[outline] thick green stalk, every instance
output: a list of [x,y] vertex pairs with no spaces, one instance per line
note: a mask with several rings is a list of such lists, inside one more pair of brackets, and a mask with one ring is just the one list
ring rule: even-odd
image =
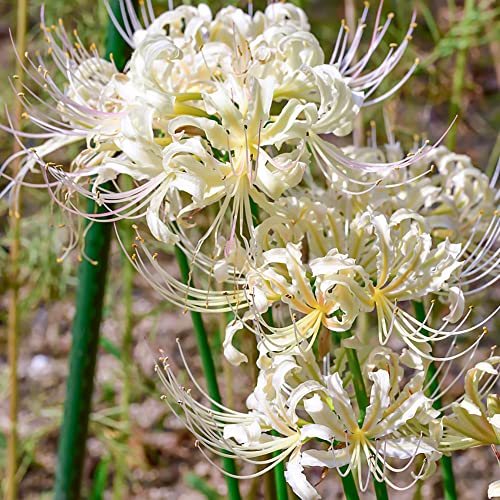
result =
[[85,253],[93,262],[83,260],[79,268],[79,283],[76,304],[76,312],[73,324],[73,336],[70,357],[70,364],[64,408],[64,417],[59,441],[55,496],[56,500],[71,500],[80,498],[81,481],[85,454],[89,413],[90,413],[99,336],[99,331],[101,320],[111,232],[111,225],[104,223],[94,223],[87,233],[85,240]]
[[[102,312],[111,235],[111,223],[93,223],[87,231],[84,244],[86,257],[79,266],[79,283],[76,302],[76,312],[73,324],[73,335],[63,421],[58,450],[58,463],[56,475],[55,496],[56,500],[78,500],[80,495],[82,476],[88,430],[88,424],[93,388]],[[114,26],[110,22],[106,46],[107,57],[114,60],[119,69],[123,68],[127,55],[128,47],[118,34]],[[111,5],[118,20],[121,18],[119,0],[112,0]],[[107,209],[89,201],[88,212],[102,212]]]
[[[214,362],[208,341],[208,337],[201,314],[195,311],[191,311],[191,317],[197,345],[199,353],[201,358],[203,371],[207,385],[208,393],[212,399],[221,404],[221,399]],[[180,271],[182,280],[186,285],[190,285],[190,266],[187,258],[183,251],[176,245],[175,253]],[[228,490],[228,498],[231,500],[239,500],[241,497],[239,491],[238,480],[230,476],[226,476],[226,482]],[[235,463],[233,459],[226,457],[222,457],[223,467],[225,471],[233,475],[237,473]]]
[[[360,426],[365,417],[366,411],[369,404],[369,399],[366,390],[358,357],[355,349],[349,348],[345,348],[345,350],[348,362],[348,366],[351,373],[354,389],[359,408]],[[374,480],[374,487],[377,500],[388,500],[388,495],[385,482],[381,482]],[[346,338],[349,334],[343,337]]]
[[[444,456],[444,454],[440,460],[443,487],[445,500],[456,500],[457,498],[456,488],[452,460],[451,456]],[[427,395],[431,396],[439,391],[439,382],[436,373],[437,369],[435,363],[431,361],[426,374],[426,382],[431,381],[427,390]],[[426,316],[424,306],[422,302],[414,302],[415,315],[417,320],[422,323],[424,322]],[[442,403],[440,398],[436,398],[433,403],[433,407],[439,411],[442,407]],[[426,330],[422,328],[420,333],[427,334]]]

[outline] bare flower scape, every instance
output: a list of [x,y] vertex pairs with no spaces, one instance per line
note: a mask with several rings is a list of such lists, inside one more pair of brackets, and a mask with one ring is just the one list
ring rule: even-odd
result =
[[[157,297],[199,317],[223,319],[222,337],[216,355],[254,378],[246,393],[246,408],[223,404],[190,367],[194,361],[177,345],[188,379],[170,364],[169,356],[178,355],[172,338],[155,367],[162,384],[163,399],[194,436],[196,450],[231,479],[255,478],[276,469],[277,486],[285,482],[300,500],[320,499],[317,476],[336,475],[350,500],[374,487],[377,500],[413,487],[437,473],[453,453],[473,447],[500,445],[499,360],[494,351],[477,360],[499,305],[475,311],[472,307],[495,288],[500,275],[498,167],[489,177],[467,157],[442,145],[455,120],[431,140],[417,138],[409,149],[399,142],[386,113],[384,130],[373,129],[365,145],[350,138],[366,108],[389,100],[410,78],[419,64],[418,58],[396,79],[393,71],[402,60],[417,26],[415,11],[401,40],[388,37],[395,14],[383,15],[382,6],[365,3],[356,27],[342,22],[328,57],[311,28],[306,12],[292,3],[272,2],[262,11],[228,6],[214,13],[208,5],[182,5],[159,12],[151,2],[120,1],[120,16],[106,3],[110,18],[131,52],[124,68],[116,64],[116,54],[106,58],[94,44],[87,47],[76,31],[49,24],[42,9],[40,26],[47,44],[44,53],[17,53],[24,74],[22,88],[16,95],[27,127],[19,128],[11,117],[0,128],[13,136],[21,148],[0,165],[2,196],[9,197],[14,208],[20,193],[42,188],[68,217],[69,239],[60,260],[75,252],[81,261],[93,261],[82,249],[89,227],[113,223],[120,248]],[[121,220],[133,222],[135,240],[132,246],[117,227]],[[186,261],[180,277],[167,257],[174,249]],[[500,496],[499,481],[491,483],[489,497]],[[51,161],[62,152],[71,160],[66,164]],[[90,199],[100,210],[89,210]]]

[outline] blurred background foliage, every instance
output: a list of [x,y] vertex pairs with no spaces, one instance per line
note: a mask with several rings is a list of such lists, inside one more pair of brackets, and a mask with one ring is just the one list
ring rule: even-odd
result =
[[[147,345],[171,347],[175,336],[184,337],[187,353],[196,351],[190,343],[189,321],[164,304],[137,278],[133,292],[127,292],[120,279],[111,279],[108,289],[97,384],[85,484],[88,498],[102,498],[106,490],[116,498],[193,498],[194,490],[203,498],[217,498],[224,486],[219,476],[193,451],[191,438],[181,428],[158,400],[159,394],[152,368],[153,355]],[[419,0],[409,1],[385,0],[384,13],[395,12],[395,17],[382,47],[373,59],[374,66],[382,59],[389,43],[402,41],[412,14],[416,8],[418,26],[403,61],[380,89],[381,94],[400,79],[418,56],[420,65],[410,81],[385,105],[399,138],[410,147],[416,134],[436,140],[457,113],[460,118],[447,140],[459,152],[469,154],[480,168],[492,172],[500,152],[499,132],[500,118],[500,5],[493,0]],[[30,191],[23,202],[21,273],[21,322],[20,361],[21,399],[20,427],[22,450],[20,475],[22,498],[41,498],[44,491],[49,499],[55,467],[55,450],[61,414],[76,276],[76,259],[74,254],[59,264],[67,236],[64,219],[45,193]],[[46,23],[55,23],[61,17],[69,29],[77,28],[82,40],[103,47],[107,15],[103,2],[79,0],[45,0]],[[312,27],[329,57],[342,19],[352,26],[364,5],[356,0],[295,0],[309,15]],[[6,108],[12,108],[13,92],[8,80],[14,71],[15,61],[8,28],[15,25],[15,0],[3,0],[0,6],[0,123],[6,123]],[[6,294],[0,293],[0,470],[5,456],[5,420],[7,401],[5,344]],[[6,289],[9,233],[7,202],[0,200],[0,291]],[[42,0],[34,0],[29,3],[30,15],[28,42],[30,52],[43,49],[43,40],[39,33],[39,14]],[[364,111],[359,130],[367,130],[372,119],[377,122],[378,141],[384,141],[382,106],[378,105]],[[0,159],[7,158],[12,150],[12,138],[0,130]],[[122,261],[115,245],[110,276],[120,276]],[[213,0],[209,3],[215,10],[229,4],[245,7],[238,1]],[[479,472],[475,479],[483,490],[489,479],[487,472]],[[132,345],[126,346],[121,335],[124,330],[134,331]],[[157,12],[167,8],[168,0],[155,0]],[[248,499],[259,490],[259,482],[248,486]],[[129,407],[123,408],[123,392],[128,394]],[[225,380],[236,374],[225,369]],[[372,20],[378,2],[372,2]],[[262,8],[265,2],[257,1],[254,8]],[[133,348],[133,363],[126,351]],[[228,392],[226,398],[242,399]],[[464,480],[459,477],[459,488],[464,488]],[[221,342],[215,334],[213,342]]]

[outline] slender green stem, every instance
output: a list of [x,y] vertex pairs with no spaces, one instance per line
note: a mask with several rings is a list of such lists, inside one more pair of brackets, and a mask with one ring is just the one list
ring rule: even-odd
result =
[[[359,500],[359,496],[352,472],[347,475],[341,477],[341,479],[346,500]],[[344,475],[347,469],[347,465],[340,469]]]
[[[275,491],[277,500],[288,500],[288,491],[287,484],[285,478],[285,470],[284,463],[285,462],[281,461],[274,467],[273,471],[274,475]],[[275,456],[280,452],[275,452],[274,455]]]
[[[346,476],[347,469],[348,471],[348,467],[347,465],[340,468],[340,475],[343,488],[346,500],[359,500],[359,496],[356,484],[351,470]],[[332,341],[338,345],[338,337],[332,336]]]
[[[273,470],[275,487],[276,491],[276,496],[277,500],[288,500],[288,492],[287,483],[284,475],[285,471],[284,462],[282,461],[277,464]],[[273,316],[272,313],[272,309],[268,309],[264,314],[265,320],[269,326],[274,326]],[[275,456],[279,454],[279,452],[275,452],[274,455]]]
[[[191,311],[191,317],[197,345],[199,353],[201,358],[203,371],[207,385],[208,393],[212,399],[221,404],[221,399],[214,362],[208,341],[208,337],[201,314],[195,311]],[[191,280],[190,267],[187,257],[180,248],[176,245],[175,253],[180,271],[182,280],[184,284],[189,285]],[[226,482],[228,490],[228,498],[231,500],[239,500],[241,497],[239,491],[238,480],[230,476],[226,476]],[[223,467],[226,472],[235,475],[237,472],[235,463],[233,459],[226,457],[222,457]]]
[[[451,456],[444,456],[444,454],[440,460],[443,487],[445,500],[456,500],[457,498],[456,488],[452,460]],[[437,394],[439,390],[439,381],[436,373],[437,371],[435,363],[431,361],[426,374],[426,382],[429,386],[426,392],[430,398],[433,394]],[[414,302],[415,314],[417,321],[424,323],[426,315],[424,306],[422,302]],[[433,407],[438,410],[441,410],[442,406],[441,398],[434,398]],[[425,328],[421,328],[421,333],[427,335]]]
[[[369,400],[363,378],[359,361],[356,350],[351,348],[345,348],[346,355],[349,369],[350,370],[356,397],[359,408],[359,416],[360,424],[361,426],[366,414],[366,410],[369,404]],[[385,482],[381,482],[374,480],[374,487],[377,500],[384,500],[388,499],[387,488]],[[349,333],[343,336],[344,338],[349,337]]]
[[[63,421],[58,450],[58,463],[56,475],[55,496],[56,500],[79,500],[81,485],[91,403],[102,313],[111,235],[111,223],[92,223],[87,232],[84,244],[85,257],[79,266],[79,283],[76,302],[76,312],[73,324],[73,335]],[[118,34],[115,27],[110,23],[107,40],[106,51],[108,59],[114,59],[118,69],[122,69],[126,61],[128,47]],[[89,201],[88,212],[104,212],[106,208]],[[111,5],[116,17],[120,20],[120,8],[118,0],[112,0]]]
[[366,410],[369,404],[369,400],[362,375],[360,364],[355,349],[349,348],[345,348],[345,350],[349,368],[351,375],[357,401],[359,408],[359,418],[360,422],[364,421]]
[[[288,500],[288,489],[286,480],[284,475],[285,471],[284,462],[282,461],[277,464],[273,470],[274,480],[276,492],[276,496],[277,500]],[[250,204],[253,218],[257,223],[260,219],[259,209],[252,199]],[[272,309],[268,309],[264,314],[267,324],[274,327]],[[274,455],[275,456],[280,452],[275,452]]]

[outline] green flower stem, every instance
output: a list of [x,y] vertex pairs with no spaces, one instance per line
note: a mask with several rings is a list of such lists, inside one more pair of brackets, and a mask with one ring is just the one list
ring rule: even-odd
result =
[[[288,500],[288,492],[287,483],[284,475],[285,471],[284,462],[282,461],[277,464],[273,470],[275,486],[276,490],[276,496],[277,500]],[[272,310],[269,308],[264,314],[265,320],[269,326],[274,326],[274,323],[272,314]],[[275,456],[279,454],[279,452],[275,452],[274,455]],[[273,435],[277,435],[277,433],[273,432]]]
[[288,492],[287,485],[284,474],[285,472],[284,462],[282,461],[276,465],[274,469],[274,476],[276,488],[276,496],[277,500],[288,500]]
[[[346,500],[359,500],[359,496],[356,484],[351,470],[349,474],[345,475],[348,469],[348,465],[340,467],[341,475],[340,475],[343,488]],[[338,345],[338,339],[336,336],[332,336],[332,341]]]
[[[346,355],[349,369],[350,370],[356,397],[359,408],[360,422],[362,423],[365,417],[366,411],[369,404],[369,400],[364,382],[358,357],[355,349],[349,348],[345,348]],[[385,482],[381,482],[374,480],[374,487],[377,500],[385,500],[389,499]],[[342,337],[345,338],[349,338],[350,334],[349,332]]]
[[369,404],[369,400],[362,375],[360,364],[355,349],[349,348],[345,348],[348,365],[351,375],[357,401],[359,408],[359,419],[361,423],[364,421],[366,410]]
[[[58,462],[56,475],[55,500],[78,500],[80,495],[82,476],[88,430],[88,424],[93,388],[99,337],[99,331],[102,315],[109,252],[111,237],[111,223],[93,223],[87,232],[85,239],[85,257],[79,267],[79,283],[76,301],[76,312],[73,324],[73,336],[69,364],[69,370],[63,420],[58,449]],[[128,47],[110,21],[105,51],[108,59],[114,59],[118,69],[122,69],[127,57]],[[89,200],[88,208],[89,212],[103,213],[106,209]],[[119,0],[112,0],[111,5],[117,19],[121,19]]]
[[85,240],[85,253],[92,262],[83,260],[79,268],[79,283],[76,302],[76,312],[73,324],[73,336],[70,357],[70,364],[64,408],[64,415],[58,450],[58,464],[56,476],[55,496],[56,500],[68,500],[79,499],[88,428],[88,418],[90,413],[99,336],[99,329],[101,321],[111,232],[111,224],[103,223],[94,223],[87,233]]
[[[201,314],[195,311],[191,311],[191,317],[197,345],[199,353],[201,357],[203,371],[207,385],[208,393],[212,399],[221,404],[221,399],[214,362],[208,341],[208,337]],[[176,245],[175,252],[183,283],[189,286],[190,282],[190,266],[187,258],[183,251]],[[241,497],[239,491],[238,480],[229,476],[225,477],[228,490],[228,498],[231,500],[239,500]],[[225,471],[231,474],[237,474],[236,466],[233,459],[226,457],[222,457],[223,467]]]
[[[346,476],[341,476],[342,483],[346,500],[359,500],[359,496],[352,472],[351,472]],[[348,467],[349,466],[345,466],[341,468],[341,472],[344,474]]]
[[[443,486],[445,500],[456,500],[457,498],[455,480],[453,470],[452,457],[443,455],[440,461]],[[426,374],[426,381],[427,383],[432,380],[427,391],[427,395],[430,396],[439,390],[439,382],[436,373],[437,369],[435,363],[431,361]],[[424,322],[426,316],[424,306],[422,302],[414,302],[415,315],[417,320],[422,323]],[[441,410],[442,406],[441,398],[436,398],[433,403],[433,407],[437,410]],[[420,333],[427,334],[426,328],[422,328]]]

